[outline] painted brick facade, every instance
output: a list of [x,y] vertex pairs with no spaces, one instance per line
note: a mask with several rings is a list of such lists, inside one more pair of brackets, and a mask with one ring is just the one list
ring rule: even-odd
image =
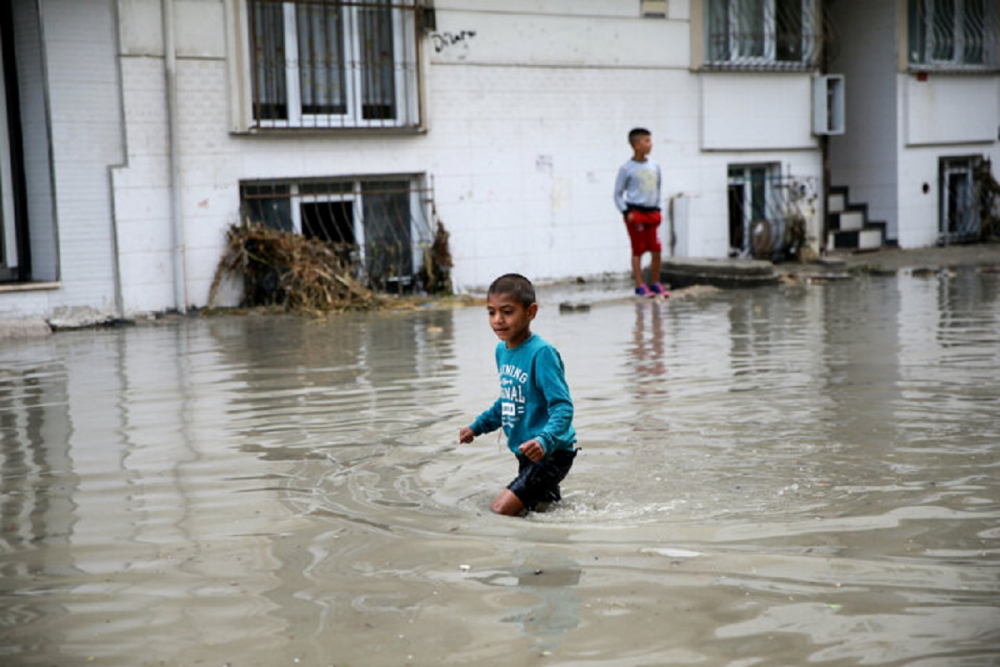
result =
[[[727,175],[730,165],[774,164],[808,190],[807,230],[813,245],[821,238],[823,152],[810,130],[813,72],[702,72],[697,62],[706,2],[670,0],[666,18],[641,18],[638,3],[555,0],[507,2],[504,12],[486,11],[473,0],[438,0],[435,29],[420,34],[423,129],[415,132],[235,131],[247,121],[239,97],[251,84],[245,57],[245,0],[177,0],[171,3],[175,23],[180,219],[183,225],[183,304],[176,303],[169,126],[161,0],[45,0],[44,24],[32,33],[33,2],[17,0],[22,97],[36,280],[59,281],[43,292],[0,291],[0,317],[129,317],[186,306],[205,306],[228,226],[239,221],[241,180],[358,178],[405,175],[419,177],[430,187],[438,216],[451,234],[454,284],[460,289],[480,289],[500,272],[520,271],[539,281],[628,271],[629,245],[611,198],[616,169],[630,156],[625,134],[635,125],[650,127],[654,136],[653,158],[662,166],[664,205],[672,208],[673,242],[665,237],[667,254],[721,258],[729,251]],[[926,244],[936,211],[932,201],[912,202],[872,170],[858,169],[875,202],[921,221],[908,228],[900,218],[898,239]],[[893,160],[910,160],[899,181],[924,180],[941,150],[902,144],[891,146]],[[886,94],[872,124],[857,112],[846,123],[853,136],[879,135],[903,102]],[[869,9],[843,13],[845,24],[862,23],[876,14],[878,30],[894,28],[894,15]],[[872,70],[881,82],[894,76],[895,63],[871,48]],[[971,96],[1000,105],[996,77],[984,77]],[[911,109],[925,128],[952,108]],[[834,169],[868,158],[842,153],[834,158]],[[38,38],[42,62],[32,63],[31,35]],[[996,143],[983,140],[974,149],[996,154]],[[879,84],[850,74],[869,93]],[[988,128],[995,119],[976,116],[975,128]],[[850,151],[864,145],[840,142]]]

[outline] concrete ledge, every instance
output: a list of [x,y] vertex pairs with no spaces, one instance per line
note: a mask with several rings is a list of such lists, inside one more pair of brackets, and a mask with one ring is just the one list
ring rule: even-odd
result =
[[36,291],[50,291],[62,288],[61,282],[28,282],[26,283],[18,283],[0,284],[0,293],[10,293]]
[[722,288],[736,288],[764,286],[778,284],[779,278],[772,263],[764,260],[728,259],[677,258],[662,261],[661,280],[670,284],[673,289],[694,285],[709,285]]
[[48,323],[44,320],[38,319],[24,319],[22,320],[0,320],[0,340],[48,336],[52,333],[52,329]]

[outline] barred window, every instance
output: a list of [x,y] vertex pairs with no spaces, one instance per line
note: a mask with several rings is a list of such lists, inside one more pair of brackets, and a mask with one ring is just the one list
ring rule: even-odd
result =
[[807,204],[808,193],[815,192],[815,186],[809,184],[810,179],[801,179],[782,173],[780,163],[734,164],[728,166],[729,251],[731,257],[753,257],[763,259],[776,259],[794,256],[805,242],[805,219],[802,206]]
[[982,219],[980,205],[983,199],[982,184],[977,182],[976,172],[983,162],[982,156],[965,156],[940,158],[939,167],[940,189],[939,236],[937,240],[941,243],[972,242],[981,240],[981,223]]
[[416,0],[251,0],[248,4],[252,85],[253,122],[256,127],[327,128],[413,127],[419,125]]
[[909,0],[909,60],[911,65],[920,68],[972,69],[997,67],[998,24],[1000,16],[995,0]]
[[407,177],[289,181],[245,182],[240,185],[243,220],[275,229],[302,234],[308,238],[317,238],[333,244],[347,264],[353,266],[357,277],[376,289],[387,291],[406,291],[412,289],[424,262],[424,251],[433,241],[426,210],[431,198],[420,177]]
[[816,0],[709,0],[707,25],[707,64],[714,67],[733,68],[799,69],[816,66],[819,58],[822,36]]

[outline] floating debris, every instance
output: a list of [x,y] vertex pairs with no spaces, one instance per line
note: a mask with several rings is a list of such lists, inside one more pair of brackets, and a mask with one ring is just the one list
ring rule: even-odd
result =
[[591,308],[591,304],[586,302],[579,302],[575,303],[571,302],[561,302],[559,305],[559,313],[585,312],[589,312]]
[[208,303],[213,308],[221,280],[227,275],[241,277],[244,285],[240,307],[272,306],[295,312],[320,312],[346,310],[367,310],[385,305],[387,298],[370,290],[352,276],[348,248],[289,232],[285,232],[254,224],[232,225],[227,233],[227,244],[212,283]]

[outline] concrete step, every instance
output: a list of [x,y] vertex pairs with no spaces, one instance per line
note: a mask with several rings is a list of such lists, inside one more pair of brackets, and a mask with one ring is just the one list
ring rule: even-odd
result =
[[830,222],[830,228],[834,230],[858,230],[863,229],[866,225],[866,214],[864,210],[858,209],[853,209],[831,214],[829,218]]
[[827,209],[828,213],[839,213],[847,209],[847,200],[846,193],[840,192],[831,192],[828,198]]
[[884,227],[878,226],[869,226],[861,229],[836,230],[828,232],[828,248],[834,250],[846,249],[853,250],[872,250],[880,248],[884,245]]
[[672,258],[664,260],[661,269],[661,282],[669,283],[673,289],[698,284],[727,288],[751,287],[777,284],[779,277],[771,262],[763,260],[729,259]]

